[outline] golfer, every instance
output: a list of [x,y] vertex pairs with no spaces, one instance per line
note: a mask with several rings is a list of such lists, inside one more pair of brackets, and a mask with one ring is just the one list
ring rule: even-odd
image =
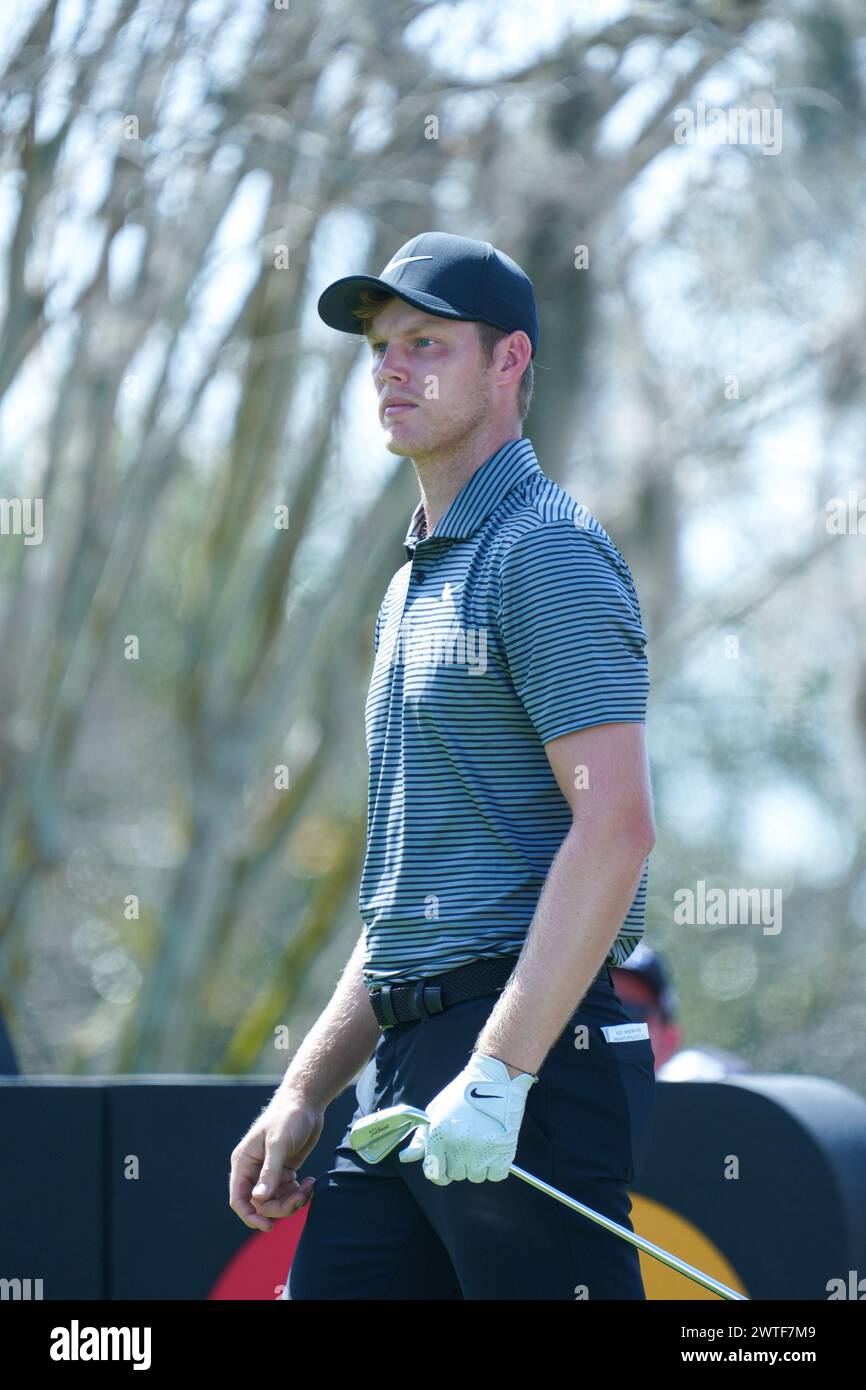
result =
[[[646,1022],[631,1022],[613,988],[610,968],[627,960],[643,934],[648,856],[655,839],[645,740],[648,673],[639,603],[627,563],[596,519],[543,472],[522,426],[531,395],[539,323],[532,282],[512,259],[486,242],[431,231],[399,248],[379,277],[352,274],[328,286],[317,303],[320,317],[334,329],[366,336],[386,448],[412,460],[422,494],[404,541],[407,559],[389,583],[375,625],[375,657],[366,708],[369,785],[367,840],[359,902],[364,928],[331,1001],[305,1038],[269,1105],[232,1154],[231,1206],[249,1227],[266,1230],[308,1200],[310,1207],[283,1296],[293,1300],[644,1299],[638,1252],[628,1243],[507,1174],[512,1161],[631,1229],[629,1188],[647,1152],[654,1098],[654,1060]],[[298,1183],[296,1173],[321,1135],[325,1108],[365,1068],[356,1085],[357,1116],[402,1102],[426,1109],[431,1121],[377,1166],[364,1161],[344,1136],[325,1175]]]

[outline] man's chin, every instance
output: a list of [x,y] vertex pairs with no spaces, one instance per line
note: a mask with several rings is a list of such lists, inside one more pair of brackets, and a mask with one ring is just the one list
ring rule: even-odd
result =
[[427,447],[427,441],[421,436],[409,431],[386,429],[384,437],[384,446],[388,451],[401,456],[410,456],[416,452],[425,452]]

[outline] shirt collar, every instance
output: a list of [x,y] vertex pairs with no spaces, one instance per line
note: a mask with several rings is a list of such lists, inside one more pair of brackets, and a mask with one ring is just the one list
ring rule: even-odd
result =
[[[507,442],[479,467],[464,485],[430,533],[432,538],[467,539],[477,530],[503,498],[516,486],[541,471],[533,446],[528,438],[522,437]],[[423,502],[419,502],[413,513],[403,542],[410,560],[420,538],[418,532],[424,518]]]

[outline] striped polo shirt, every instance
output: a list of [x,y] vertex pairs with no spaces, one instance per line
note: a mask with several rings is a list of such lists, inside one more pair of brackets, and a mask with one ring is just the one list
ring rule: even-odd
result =
[[[375,621],[375,658],[365,710],[369,773],[366,852],[359,895],[366,945],[364,977],[367,988],[438,974],[482,957],[516,955],[522,947],[553,859],[572,824],[572,811],[557,782],[543,745],[568,732],[611,722],[645,722],[648,682],[646,638],[634,583],[626,561],[596,519],[542,471],[528,437],[505,442],[466,482],[428,536],[422,502],[415,508],[404,542],[408,559],[391,580]],[[648,860],[636,894],[605,960],[614,966],[627,960],[644,932]]]

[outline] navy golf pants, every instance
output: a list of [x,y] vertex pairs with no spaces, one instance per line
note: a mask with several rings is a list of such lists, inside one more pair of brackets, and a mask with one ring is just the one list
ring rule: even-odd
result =
[[[334,1153],[329,1171],[318,1178],[283,1297],[293,1300],[645,1299],[637,1249],[512,1175],[499,1182],[459,1180],[440,1187],[424,1177],[422,1161],[401,1165],[397,1148],[379,1164],[369,1164],[350,1148],[347,1133]],[[514,1163],[632,1230],[628,1185],[641,1169],[649,1143],[655,1092],[654,1061],[650,1039],[607,1042],[601,1026],[630,1022],[605,971],[592,986],[546,1058],[527,1097]],[[498,996],[489,994],[453,1006],[431,1018],[401,1023],[385,1030],[356,1088],[357,1117],[400,1102],[424,1108],[464,1067]]]

